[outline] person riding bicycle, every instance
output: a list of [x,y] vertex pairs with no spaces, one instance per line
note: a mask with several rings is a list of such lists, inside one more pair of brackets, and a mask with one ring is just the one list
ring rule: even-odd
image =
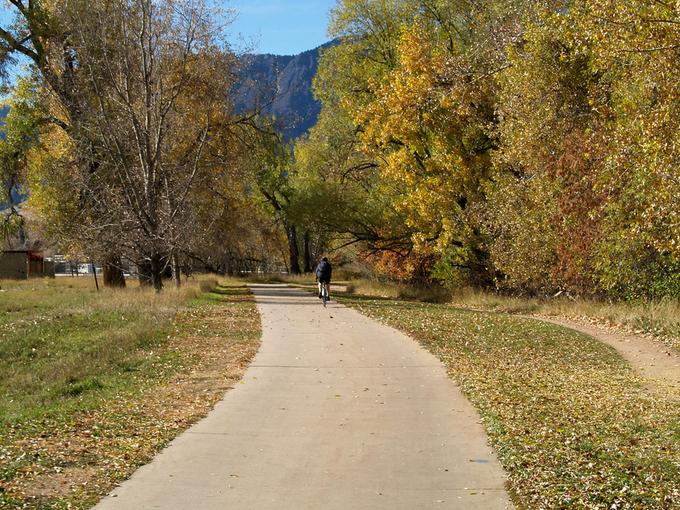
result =
[[330,285],[332,273],[332,267],[326,256],[324,256],[318,266],[316,270],[316,278],[318,283],[319,293],[319,298],[322,299],[322,283],[326,283],[327,295],[331,294],[330,293]]

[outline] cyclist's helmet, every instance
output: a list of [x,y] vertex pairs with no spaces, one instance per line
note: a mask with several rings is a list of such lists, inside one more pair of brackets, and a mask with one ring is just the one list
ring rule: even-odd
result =
[[328,259],[325,255],[322,259],[322,261],[328,262]]

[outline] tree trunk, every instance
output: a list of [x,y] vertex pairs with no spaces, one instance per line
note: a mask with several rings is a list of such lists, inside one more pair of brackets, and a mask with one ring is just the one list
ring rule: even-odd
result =
[[121,265],[121,260],[119,256],[110,254],[105,259],[103,266],[103,274],[104,286],[107,287],[122,288],[126,286],[125,277]]
[[297,231],[295,226],[291,225],[286,228],[287,232],[288,242],[289,248],[290,270],[291,274],[301,274],[301,271],[299,263],[299,252],[297,240]]
[[312,259],[310,245],[310,235],[307,230],[304,235],[304,241],[303,239],[304,247],[304,251],[303,255],[304,261],[304,273],[312,273]]
[[26,246],[26,244],[28,237],[25,228],[25,223],[24,219],[20,215],[20,219],[18,231],[18,236],[19,248],[22,248]]
[[139,282],[141,286],[147,286],[151,285],[152,281],[152,273],[150,261],[145,259],[137,263],[138,269],[138,276]]
[[93,260],[90,260],[90,264],[93,272],[95,284],[97,292],[100,290],[98,281],[97,272],[95,264]]
[[154,254],[151,258],[150,263],[151,275],[151,279],[154,289],[158,292],[162,291],[163,284],[162,279],[164,266],[162,257],[158,254]]
[[179,258],[178,254],[174,253],[172,261],[173,261],[173,274],[176,287],[180,288],[181,284],[181,275],[180,271]]

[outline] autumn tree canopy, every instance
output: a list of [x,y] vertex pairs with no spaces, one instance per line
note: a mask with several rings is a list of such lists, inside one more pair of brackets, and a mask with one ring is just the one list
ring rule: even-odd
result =
[[[678,213],[679,182],[680,26],[677,2],[590,0],[545,2],[489,0],[479,2],[440,0],[341,0],[332,15],[331,32],[341,42],[324,53],[315,90],[323,105],[321,120],[308,139],[298,143],[299,163],[307,175],[318,173],[328,196],[363,196],[364,208],[340,207],[338,214],[349,223],[363,213],[378,223],[374,229],[382,244],[388,274],[410,278],[433,277],[452,283],[474,283],[531,293],[565,291],[623,297],[677,295],[680,291],[678,244],[680,240]],[[397,224],[369,213],[375,196],[404,220]],[[400,250],[391,250],[390,239],[400,238]],[[348,176],[362,183],[353,189],[347,185]],[[381,246],[372,238],[370,246]]]

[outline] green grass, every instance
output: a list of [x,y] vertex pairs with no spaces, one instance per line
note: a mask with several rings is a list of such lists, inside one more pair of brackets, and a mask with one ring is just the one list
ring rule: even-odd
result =
[[148,355],[155,348],[161,348],[165,343],[170,319],[195,292],[181,293],[171,290],[168,295],[157,299],[151,292],[139,290],[95,292],[82,280],[48,280],[27,282],[10,286],[5,283],[0,306],[0,392],[4,397],[0,402],[1,425],[5,427],[24,423],[38,416],[47,417],[59,415],[66,409],[71,413],[73,405],[83,410],[98,403],[98,399],[115,393],[130,382],[129,368],[134,367],[141,373],[157,372],[153,367],[172,364],[172,353],[164,353],[161,359]]
[[660,509],[680,508],[680,438],[678,432],[680,395],[677,390],[651,394],[615,350],[589,337],[570,330],[509,315],[457,309],[448,304],[433,304],[352,296],[340,298],[343,302],[410,334],[443,361],[451,375],[482,415],[488,434],[509,476],[509,488],[519,508]]
[[0,283],[0,436],[0,508],[86,508],[153,455],[176,434],[205,413],[241,373],[257,349],[260,334],[259,317],[249,291],[239,283],[225,282],[219,288],[214,278],[201,278],[177,290],[169,286],[160,296],[148,289],[107,290],[97,293],[85,279],[72,279]]

